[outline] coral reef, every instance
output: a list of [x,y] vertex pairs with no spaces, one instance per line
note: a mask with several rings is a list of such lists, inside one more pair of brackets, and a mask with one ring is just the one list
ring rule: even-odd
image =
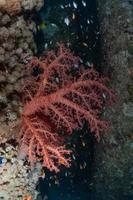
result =
[[26,60],[25,56],[26,57],[30,58],[36,50],[36,45],[35,47],[33,36],[30,30],[28,29],[33,29],[35,24],[31,22],[30,25],[24,20],[23,16],[17,16],[12,21],[12,19],[9,15],[0,13],[0,41],[1,45],[0,50],[0,107],[1,111],[0,116],[0,122],[2,125],[0,129],[0,132],[3,132],[2,127],[4,126],[5,133],[6,131],[5,137],[11,135],[9,130],[13,128],[11,127],[9,128],[10,124],[11,124],[18,120],[19,114],[21,110],[21,106],[19,100],[18,92],[20,91],[22,79],[20,78],[24,75],[22,74],[23,64],[23,60]]
[[11,137],[16,137],[15,133],[16,133],[15,129],[12,130],[12,127],[18,119],[21,111],[21,106],[18,94],[20,90],[22,81],[21,77],[24,75],[22,74],[23,68],[23,64],[26,60],[31,58],[36,52],[36,45],[34,42],[33,32],[36,32],[35,24],[33,21],[24,19],[23,13],[18,15],[17,15],[20,10],[20,3],[22,4],[21,7],[26,10],[30,10],[36,6],[38,10],[43,4],[43,1],[13,1],[15,0],[9,1],[0,1],[0,44],[1,42],[0,51],[0,108],[2,112],[0,114],[0,123],[2,124],[0,127],[0,131],[2,135],[5,135],[4,141],[9,139]]
[[[32,8],[39,9],[43,5],[43,1],[33,1],[5,0],[1,0],[0,3],[0,68],[0,199],[11,200],[16,200],[21,199],[25,195],[31,195],[32,199],[36,199],[36,195],[35,186],[38,179],[38,175],[36,176],[36,172],[32,174],[27,164],[17,158],[17,143],[15,148],[13,144],[7,143],[13,139],[13,141],[17,140],[19,129],[19,119],[21,111],[21,105],[19,95],[20,87],[21,89],[22,79],[23,63],[30,59],[36,51],[36,46],[34,42],[33,32],[36,32],[35,23],[30,20],[25,20],[23,13],[20,11],[29,12]],[[6,149],[10,149],[9,151]],[[32,177],[35,175],[36,177]]]
[[44,4],[44,0],[21,0],[21,5],[23,9],[27,11],[28,10],[32,10],[33,8],[37,10],[41,10],[40,9],[43,5]]
[[43,6],[43,2],[45,1],[41,0],[9,0],[11,1],[7,0],[1,0],[0,3],[0,11],[5,12],[12,16],[13,15],[15,15],[19,13],[23,10],[32,10],[33,8],[37,10],[38,10]]
[[8,14],[13,15],[14,15],[20,12],[21,10],[21,0],[10,0],[12,1],[6,0],[1,0],[0,3],[0,10],[4,11],[2,12],[6,11]]
[[[61,164],[69,167],[69,158],[66,157],[70,154],[70,151],[65,149],[64,142],[64,138],[69,137],[72,133],[73,129],[81,129],[85,121],[87,121],[91,132],[95,134],[96,137],[99,141],[100,133],[109,129],[109,122],[100,118],[101,110],[105,104],[110,105],[115,101],[115,96],[112,90],[106,86],[107,79],[98,75],[99,74],[92,69],[84,69],[80,62],[80,58],[74,56],[70,50],[65,48],[63,44],[60,44],[56,51],[51,51],[39,59],[34,57],[28,65],[28,70],[30,71],[35,75],[30,77],[25,84],[23,89],[24,103],[24,109],[22,115],[22,128],[20,134],[20,152],[25,151],[32,166],[38,160],[42,160],[42,165],[52,171],[58,172]],[[64,132],[65,136],[63,137],[58,133]],[[34,74],[35,69],[41,72]]]
[[11,200],[22,200],[22,198],[29,194],[30,195],[32,196],[32,199],[36,199],[37,193],[37,191],[35,191],[35,187],[40,171],[39,165],[34,171],[35,172],[31,172],[29,165],[24,163],[24,161],[20,160],[17,159],[17,147],[15,147],[11,144],[9,143],[4,144],[0,148],[0,199]]
[[21,54],[27,53],[30,56],[32,56],[34,52],[35,54],[36,47],[34,43],[34,39],[31,30],[34,30],[35,32],[35,26],[34,22],[30,22],[30,25],[29,23],[25,21],[23,16],[16,16],[16,17],[13,21],[12,19],[8,14],[4,14],[0,13],[0,40],[1,44],[0,51],[0,61],[1,67],[4,66],[12,68],[16,66],[20,63],[21,63],[22,58],[20,58]]

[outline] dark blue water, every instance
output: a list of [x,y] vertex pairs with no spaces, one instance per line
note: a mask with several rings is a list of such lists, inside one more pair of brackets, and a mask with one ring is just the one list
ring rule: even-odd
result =
[[[32,17],[36,23],[38,31],[34,35],[38,50],[37,55],[40,56],[43,52],[55,47],[58,42],[62,42],[74,51],[76,55],[79,55],[82,59],[84,64],[88,67],[93,64],[98,66],[100,62],[100,40],[99,27],[97,17],[97,12],[95,0],[86,0],[82,1],[76,0],[75,1],[69,0],[45,0],[45,4],[39,13],[34,13]],[[40,180],[38,184],[37,188],[41,193],[41,197],[50,200],[94,200],[93,188],[94,186],[94,181],[93,174],[94,176],[95,158],[95,154],[94,150],[95,140],[93,136],[89,132],[86,125],[81,132],[75,132],[71,141],[68,141],[68,144],[73,151],[74,151],[72,159],[72,166],[68,169],[62,168],[60,173],[58,174],[51,173],[45,169],[45,178]]]
[[[39,30],[35,37],[36,42],[38,47],[38,55],[41,55],[44,50],[50,49],[54,47],[60,41],[64,43],[72,49],[78,55],[86,62],[93,63],[98,65],[100,62],[100,39],[99,26],[97,18],[97,12],[95,0],[83,0],[86,5],[84,6],[81,0],[61,0],[57,1],[53,0],[45,0],[45,5],[42,9],[38,16],[38,12],[34,18],[36,22],[37,26],[42,22],[44,22],[46,26],[43,30]],[[69,21],[69,26],[64,22],[68,17]],[[75,2],[78,8],[75,8],[73,4]],[[46,48],[44,47],[49,46]]]

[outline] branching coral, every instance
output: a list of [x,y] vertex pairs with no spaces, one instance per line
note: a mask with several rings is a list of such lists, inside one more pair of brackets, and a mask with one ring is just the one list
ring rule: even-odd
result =
[[109,128],[109,122],[101,119],[100,116],[103,105],[107,102],[108,105],[112,105],[115,100],[115,96],[112,90],[106,86],[107,79],[99,76],[99,74],[92,69],[85,69],[81,64],[79,58],[74,56],[72,52],[64,47],[61,43],[56,51],[51,51],[39,59],[35,58],[28,64],[28,70],[35,71],[35,67],[41,72],[33,76],[28,80],[24,87],[25,102],[22,118],[22,127],[20,135],[21,137],[21,143],[29,145],[27,153],[30,161],[32,163],[39,159],[42,160],[43,166],[47,167],[50,170],[57,172],[59,171],[59,166],[62,164],[68,167],[70,159],[66,156],[70,154],[70,151],[65,149],[64,140],[59,133],[64,132],[66,136],[70,136],[74,128],[81,129],[84,122],[87,121],[89,125],[91,132],[95,134],[96,138],[99,139],[100,132],[107,131]]

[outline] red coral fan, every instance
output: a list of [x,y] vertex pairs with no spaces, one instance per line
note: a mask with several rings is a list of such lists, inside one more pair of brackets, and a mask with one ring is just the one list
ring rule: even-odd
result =
[[70,163],[70,158],[66,157],[72,152],[66,149],[63,143],[64,141],[62,137],[59,133],[62,131],[66,133],[66,135],[70,135],[75,128],[79,129],[82,128],[84,122],[87,121],[91,132],[95,134],[96,138],[99,139],[100,132],[107,131],[109,128],[109,122],[101,119],[100,118],[101,111],[106,102],[111,106],[115,99],[113,91],[106,86],[107,79],[99,76],[99,74],[92,69],[85,69],[81,64],[79,58],[74,56],[72,52],[64,47],[61,43],[56,51],[51,51],[39,59],[35,57],[29,64],[27,68],[34,72],[36,67],[40,72],[28,80],[24,87],[25,101],[24,110],[22,116],[22,127],[20,135],[21,137],[21,143],[28,145],[28,149],[27,153],[31,163],[35,163],[37,160],[41,160],[44,166],[48,168],[49,170],[57,172],[59,171],[59,166],[62,164],[69,167]]

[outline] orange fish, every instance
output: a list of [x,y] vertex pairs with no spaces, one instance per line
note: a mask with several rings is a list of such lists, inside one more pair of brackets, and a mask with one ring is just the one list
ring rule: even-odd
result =
[[60,164],[65,165],[66,165],[66,163],[65,159],[60,158],[59,161]]

